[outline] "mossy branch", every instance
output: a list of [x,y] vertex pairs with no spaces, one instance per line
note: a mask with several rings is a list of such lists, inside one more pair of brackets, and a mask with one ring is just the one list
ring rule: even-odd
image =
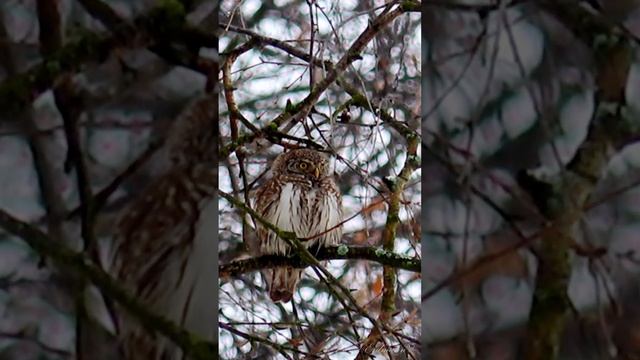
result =
[[[341,245],[321,248],[315,256],[319,260],[370,260],[388,266],[413,272],[420,272],[420,259],[407,256],[387,251],[379,247],[366,247]],[[219,266],[219,271],[220,277],[235,276],[240,274],[267,268],[287,265],[299,268],[303,268],[309,266],[297,255],[291,256],[265,255],[258,257],[234,261],[230,263]]]
[[365,94],[360,91],[354,86],[348,83],[343,79],[338,79],[338,85],[341,86],[352,98],[333,113],[335,117],[341,110],[348,108],[350,106],[356,106],[371,112],[380,117],[382,121],[390,126],[398,132],[402,136],[408,140],[414,137],[420,138],[420,134],[405,123],[397,120],[385,109],[379,107],[372,104],[366,96]]
[[[564,329],[571,307],[567,292],[571,270],[570,253],[571,245],[574,241],[574,230],[592,193],[602,176],[615,149],[619,149],[640,135],[640,125],[628,116],[624,96],[629,64],[625,64],[625,49],[635,41],[623,29],[607,22],[571,2],[563,1],[543,1],[543,7],[555,15],[594,51],[597,58],[602,59],[596,68],[597,88],[595,97],[596,109],[586,138],[559,178],[548,181],[541,180],[521,182],[521,186],[537,199],[536,204],[551,223],[541,234],[536,282],[525,347],[525,359],[531,360],[546,359],[557,359]],[[542,197],[538,189],[548,189]],[[605,39],[605,46],[597,39]]]

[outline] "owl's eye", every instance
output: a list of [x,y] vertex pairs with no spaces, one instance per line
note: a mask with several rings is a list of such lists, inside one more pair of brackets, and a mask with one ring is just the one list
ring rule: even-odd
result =
[[303,162],[299,164],[299,168],[302,170],[306,170],[308,168],[308,164],[305,162]]

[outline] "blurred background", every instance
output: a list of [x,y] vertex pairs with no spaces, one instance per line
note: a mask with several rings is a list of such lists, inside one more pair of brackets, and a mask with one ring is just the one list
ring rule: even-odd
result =
[[[640,77],[637,49],[640,22],[635,1],[543,1],[479,2],[426,1],[423,16],[423,67],[422,92],[424,141],[422,226],[423,232],[423,333],[429,359],[635,359],[640,356],[639,329],[638,253],[640,242],[640,148],[637,143]],[[532,355],[539,349],[535,341],[555,343],[561,351]]]
[[[8,0],[0,3],[0,209],[20,220],[35,225],[50,235],[50,240],[80,250],[96,261],[103,250],[109,247],[115,218],[121,209],[144,187],[166,168],[166,154],[161,144],[169,125],[184,106],[205,91],[208,74],[213,74],[217,42],[214,33],[216,1],[90,1],[60,0],[56,1]],[[113,338],[101,325],[93,322],[83,328],[82,311],[93,312],[95,296],[84,298],[74,274],[60,269],[47,257],[42,257],[20,239],[0,230],[0,359],[116,359]],[[81,235],[80,186],[93,192],[96,216],[92,223],[94,243],[85,243]],[[171,18],[182,24],[181,19],[205,33],[197,42],[186,37],[177,39],[161,31],[171,28]],[[81,155],[73,154],[64,116],[76,118],[77,142],[81,150]],[[131,28],[104,20],[110,8],[119,19],[135,25]],[[81,341],[86,341],[89,354],[80,355]],[[106,9],[96,10],[96,4],[107,5]],[[85,166],[78,166],[78,157],[83,159]],[[76,329],[83,329],[85,336],[79,336]],[[168,20],[163,24],[156,23],[160,19]]]
[[[220,94],[220,146],[231,154],[219,161],[219,189],[250,205],[256,190],[270,175],[269,167],[275,157],[287,149],[316,146],[329,152],[336,181],[343,195],[345,223],[342,243],[354,246],[381,247],[383,232],[388,219],[390,189],[407,162],[417,161],[417,168],[410,171],[401,192],[399,211],[392,211],[400,219],[393,245],[393,252],[420,260],[421,176],[417,138],[420,129],[421,27],[418,5],[379,30],[359,55],[319,98],[309,115],[283,124],[276,135],[247,140],[243,135],[256,133],[252,126],[262,130],[286,109],[292,109],[310,93],[310,84],[317,85],[378,16],[400,9],[396,4],[379,1],[222,1],[220,16],[220,42],[221,66],[238,51],[247,50],[230,62],[229,81],[237,109],[247,121],[230,120],[229,94]],[[371,356],[360,350],[367,341],[375,337],[371,321],[356,311],[345,309],[346,298],[332,295],[310,266],[305,272],[291,303],[275,305],[268,297],[265,283],[258,271],[220,279],[220,358],[225,359],[254,358],[280,358],[363,359],[373,357],[388,358],[383,351],[373,351]],[[397,274],[396,293],[390,295],[397,308],[387,324],[395,334],[385,334],[385,341],[393,358],[420,359],[420,272],[390,269]],[[359,306],[373,319],[380,319],[383,290],[383,267],[372,260],[330,260],[325,267],[349,290]],[[253,235],[252,222],[222,198],[219,203],[220,264],[249,257],[243,240]],[[324,66],[309,67],[309,53],[317,61],[330,61]],[[372,344],[370,349],[385,349],[383,342]],[[407,148],[413,140],[414,150]]]

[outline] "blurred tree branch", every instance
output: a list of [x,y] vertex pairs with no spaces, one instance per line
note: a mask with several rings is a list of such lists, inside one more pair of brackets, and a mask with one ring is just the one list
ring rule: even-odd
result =
[[184,352],[195,359],[214,359],[217,355],[217,345],[211,342],[201,340],[198,336],[192,334],[166,319],[150,312],[147,307],[141,304],[124,290],[117,281],[90,260],[81,254],[71,250],[59,242],[52,241],[49,236],[33,226],[17,219],[0,209],[0,226],[13,235],[19,237],[42,256],[50,258],[53,262],[64,270],[69,271],[90,281],[111,298],[115,300],[149,329],[157,331],[168,338],[181,347]]
[[[68,73],[62,73],[53,88],[53,92],[56,106],[62,116],[65,135],[68,147],[64,168],[68,173],[75,167],[80,198],[81,218],[81,232],[83,243],[81,253],[95,246],[93,231],[93,217],[91,213],[92,197],[88,172],[80,146],[77,123],[82,112],[82,103]],[[56,2],[44,0],[38,0],[37,5],[39,25],[40,51],[43,57],[51,56],[62,47],[61,21]],[[94,326],[88,318],[83,296],[86,285],[84,279],[76,274],[71,274],[70,279],[73,299],[75,303],[76,325],[76,357],[81,360],[87,357],[82,345],[88,334],[96,331],[87,330]],[[52,215],[58,218],[61,226],[66,209],[60,195],[56,195],[57,198],[44,195],[57,203],[59,208],[53,213],[48,212],[48,216]],[[47,141],[43,137],[32,135],[33,141],[42,142]],[[41,191],[47,191],[47,186],[41,181]],[[45,160],[48,166],[52,166],[53,162],[50,158]],[[61,241],[68,243],[66,236],[62,235]],[[37,127],[34,122],[30,129],[36,131]],[[35,156],[38,147],[32,148]],[[46,182],[52,182],[56,179],[53,177]],[[98,259],[97,253],[91,258]],[[38,172],[45,170],[39,167]]]
[[[430,7],[438,7],[449,10],[453,11],[474,12],[486,12],[498,10],[501,5],[500,3],[478,4],[466,4],[462,2],[437,0],[428,0],[422,3]],[[510,0],[504,7],[510,7],[514,6],[531,1],[532,0]]]
[[39,34],[40,46],[40,50],[43,55],[46,56],[55,52],[62,46],[62,40],[60,18],[57,7],[57,3],[55,2],[44,0],[37,0],[37,6],[38,20],[40,28]]
[[[151,142],[146,150],[130,164],[107,185],[93,196],[93,210],[95,214],[104,208],[112,194],[117,191],[120,186],[124,183],[127,178],[131,176],[141,168],[157,151],[161,149],[164,144],[164,138],[161,138],[156,141]],[[69,220],[81,214],[81,204],[75,208],[69,211],[65,216],[66,220]]]
[[43,60],[40,65],[35,66],[26,72],[9,77],[0,84],[0,108],[2,113],[18,113],[27,107],[36,96],[50,88],[57,77],[61,74],[68,71],[78,71],[82,65],[88,62],[103,59],[108,55],[111,49],[115,44],[113,38],[100,36],[92,33],[86,33],[77,40],[66,45]]
[[[173,0],[165,1],[148,13],[134,20],[133,25],[123,20],[107,5],[98,0],[83,0],[82,2],[90,14],[97,17],[112,32],[110,36],[98,34],[88,31],[79,31],[77,38],[57,49],[47,44],[47,54],[39,64],[22,73],[10,77],[0,84],[0,113],[20,113],[36,97],[53,86],[54,82],[62,73],[79,71],[87,62],[102,62],[115,48],[148,46],[160,56],[173,63],[177,63],[208,76],[216,67],[213,61],[197,56],[197,49],[204,47],[213,48],[217,46],[217,38],[210,34],[205,33],[186,24],[184,9],[180,3]],[[179,55],[171,45],[175,42],[185,45],[191,54],[195,51],[196,55]]]
[[592,49],[598,62],[596,68],[596,84],[598,88],[595,95],[596,105],[586,138],[559,178],[548,180],[540,180],[524,172],[520,174],[519,184],[532,195],[541,211],[552,225],[543,230],[541,236],[534,298],[529,320],[529,326],[526,342],[526,359],[556,359],[559,355],[560,342],[571,307],[567,291],[572,269],[570,251],[575,235],[575,227],[583,215],[585,206],[604,172],[614,151],[637,139],[640,134],[640,128],[629,113],[625,103],[624,90],[626,86],[631,53],[628,52],[627,64],[620,63],[620,48],[631,47],[635,41],[628,32],[614,24],[610,24],[571,1],[544,1],[542,6],[558,18]]
[[[28,331],[14,332],[10,332],[0,331],[0,339],[10,339],[19,341],[23,341],[35,344],[47,353],[54,355],[58,358],[63,359],[68,359],[70,360],[75,359],[73,353],[66,351],[57,349],[39,340],[37,334],[28,334]],[[6,353],[3,352],[2,355],[6,356]]]

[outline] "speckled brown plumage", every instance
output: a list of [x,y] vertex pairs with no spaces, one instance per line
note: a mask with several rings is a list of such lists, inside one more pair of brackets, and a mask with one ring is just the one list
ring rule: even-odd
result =
[[[216,184],[213,141],[216,111],[215,97],[208,96],[194,102],[178,117],[173,125],[166,143],[170,153],[171,168],[141,193],[124,212],[118,224],[114,240],[115,250],[110,270],[125,286],[135,296],[157,314],[164,316],[187,329],[211,341],[215,332],[215,310],[212,305],[217,287],[213,278],[215,251],[215,203],[213,198]],[[134,317],[121,311],[118,315],[119,336],[126,359],[183,359],[182,353],[170,340],[149,332],[140,325]]]
[[[328,159],[323,153],[307,149],[299,149],[280,154],[272,164],[273,175],[256,193],[256,211],[267,220],[282,230],[295,232],[298,237],[308,239],[303,242],[307,248],[340,243],[342,214],[341,195],[330,173]],[[282,267],[264,270],[270,297],[274,302],[287,302],[292,299],[297,282],[304,270],[288,267]],[[288,244],[274,233],[257,223],[258,254],[290,254],[292,250]]]

